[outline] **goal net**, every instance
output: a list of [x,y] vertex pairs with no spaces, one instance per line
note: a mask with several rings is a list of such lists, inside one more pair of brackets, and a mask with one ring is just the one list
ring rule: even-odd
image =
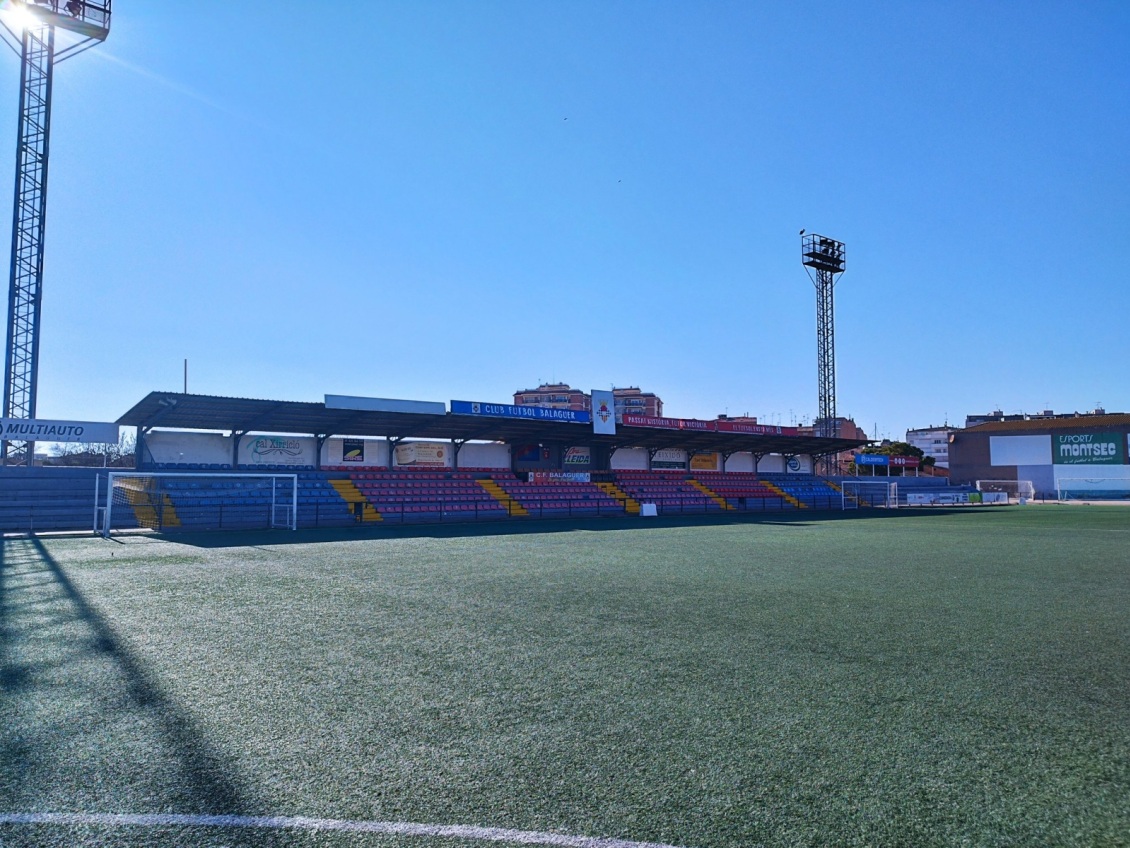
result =
[[96,483],[95,502],[95,532],[108,537],[113,530],[142,528],[162,531],[181,530],[259,529],[279,528],[297,529],[298,486],[296,474],[201,474],[110,472],[100,492],[101,480]]
[[893,509],[898,508],[898,491],[897,482],[875,481],[851,480],[840,483],[841,493],[842,509],[875,508],[886,508]]
[[1101,478],[1073,478],[1061,477],[1056,480],[1057,494],[1057,499],[1061,501],[1078,500],[1123,500],[1130,499],[1130,479],[1105,477]]
[[[1009,501],[1032,500],[1036,494],[1032,481],[1024,480],[976,480],[977,491],[982,493],[983,502],[988,502],[1005,500]],[[987,495],[995,495],[996,497],[984,497]]]

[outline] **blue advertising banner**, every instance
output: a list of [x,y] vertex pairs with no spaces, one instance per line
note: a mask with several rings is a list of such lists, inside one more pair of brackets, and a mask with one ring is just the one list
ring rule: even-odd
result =
[[856,454],[854,457],[855,464],[861,466],[888,466],[890,458],[888,455],[874,454]]
[[450,405],[451,414],[509,418],[540,421],[561,421],[575,423],[591,423],[591,414],[586,411],[581,411],[530,406],[523,406],[451,400]]

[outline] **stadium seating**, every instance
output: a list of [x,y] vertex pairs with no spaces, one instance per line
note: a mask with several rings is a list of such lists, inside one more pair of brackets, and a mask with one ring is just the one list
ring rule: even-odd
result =
[[688,474],[684,471],[615,471],[614,476],[616,484],[637,502],[655,504],[659,514],[699,513],[721,511],[723,505],[689,482]]
[[532,516],[597,515],[624,515],[624,506],[593,483],[564,481],[530,483],[516,480],[513,475],[503,476],[491,475],[506,493]]
[[840,491],[823,479],[809,474],[789,474],[763,473],[760,478],[766,483],[775,486],[805,507],[823,509],[839,508],[842,502],[842,497]]
[[92,529],[94,521],[93,507],[96,479],[105,470],[97,468],[35,468],[7,467],[0,470],[0,532],[42,532],[62,530]]
[[[593,476],[602,482],[555,481],[531,483],[504,469],[467,469],[347,468],[316,470],[278,469],[283,473],[297,473],[299,527],[347,526],[368,522],[410,523],[497,520],[526,517],[612,516],[638,512],[638,503],[654,503],[660,515],[839,507],[842,498],[836,484],[807,474],[758,474],[738,472],[691,472],[676,470],[598,472]],[[203,465],[168,481],[160,498],[144,497],[115,511],[114,528],[145,526],[163,529],[231,529],[269,525],[270,495],[234,477],[214,476],[232,471]],[[104,500],[107,468],[0,468],[0,532],[24,532],[92,529],[94,521],[94,494],[96,477]],[[925,489],[928,485],[906,479],[905,488]]]

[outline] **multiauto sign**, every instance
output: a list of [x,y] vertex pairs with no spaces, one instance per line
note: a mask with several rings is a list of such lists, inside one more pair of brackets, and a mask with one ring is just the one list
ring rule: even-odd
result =
[[1057,434],[1053,436],[1053,463],[1058,464],[1123,464],[1125,455],[1123,450],[1122,435],[1115,433],[1102,433],[1098,434]]
[[0,418],[0,433],[3,440],[12,441],[72,442],[102,444],[116,444],[119,439],[119,429],[117,424],[110,423],[29,419]]

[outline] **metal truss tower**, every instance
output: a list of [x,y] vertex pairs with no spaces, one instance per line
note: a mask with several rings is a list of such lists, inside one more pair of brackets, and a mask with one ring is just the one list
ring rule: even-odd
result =
[[[34,418],[36,410],[40,325],[53,72],[54,64],[104,40],[109,33],[111,0],[11,0],[1,21],[4,40],[22,57],[11,255],[7,343],[5,365],[3,417],[20,419]],[[0,457],[5,464],[33,464],[34,442],[3,442]],[[62,49],[56,49],[56,29],[67,32]]]
[[817,292],[817,345],[819,410],[814,429],[814,435],[832,438],[839,437],[839,423],[836,406],[836,388],[833,292],[837,277],[845,271],[845,248],[844,243],[816,234],[805,234],[802,229],[802,263],[806,268]]

